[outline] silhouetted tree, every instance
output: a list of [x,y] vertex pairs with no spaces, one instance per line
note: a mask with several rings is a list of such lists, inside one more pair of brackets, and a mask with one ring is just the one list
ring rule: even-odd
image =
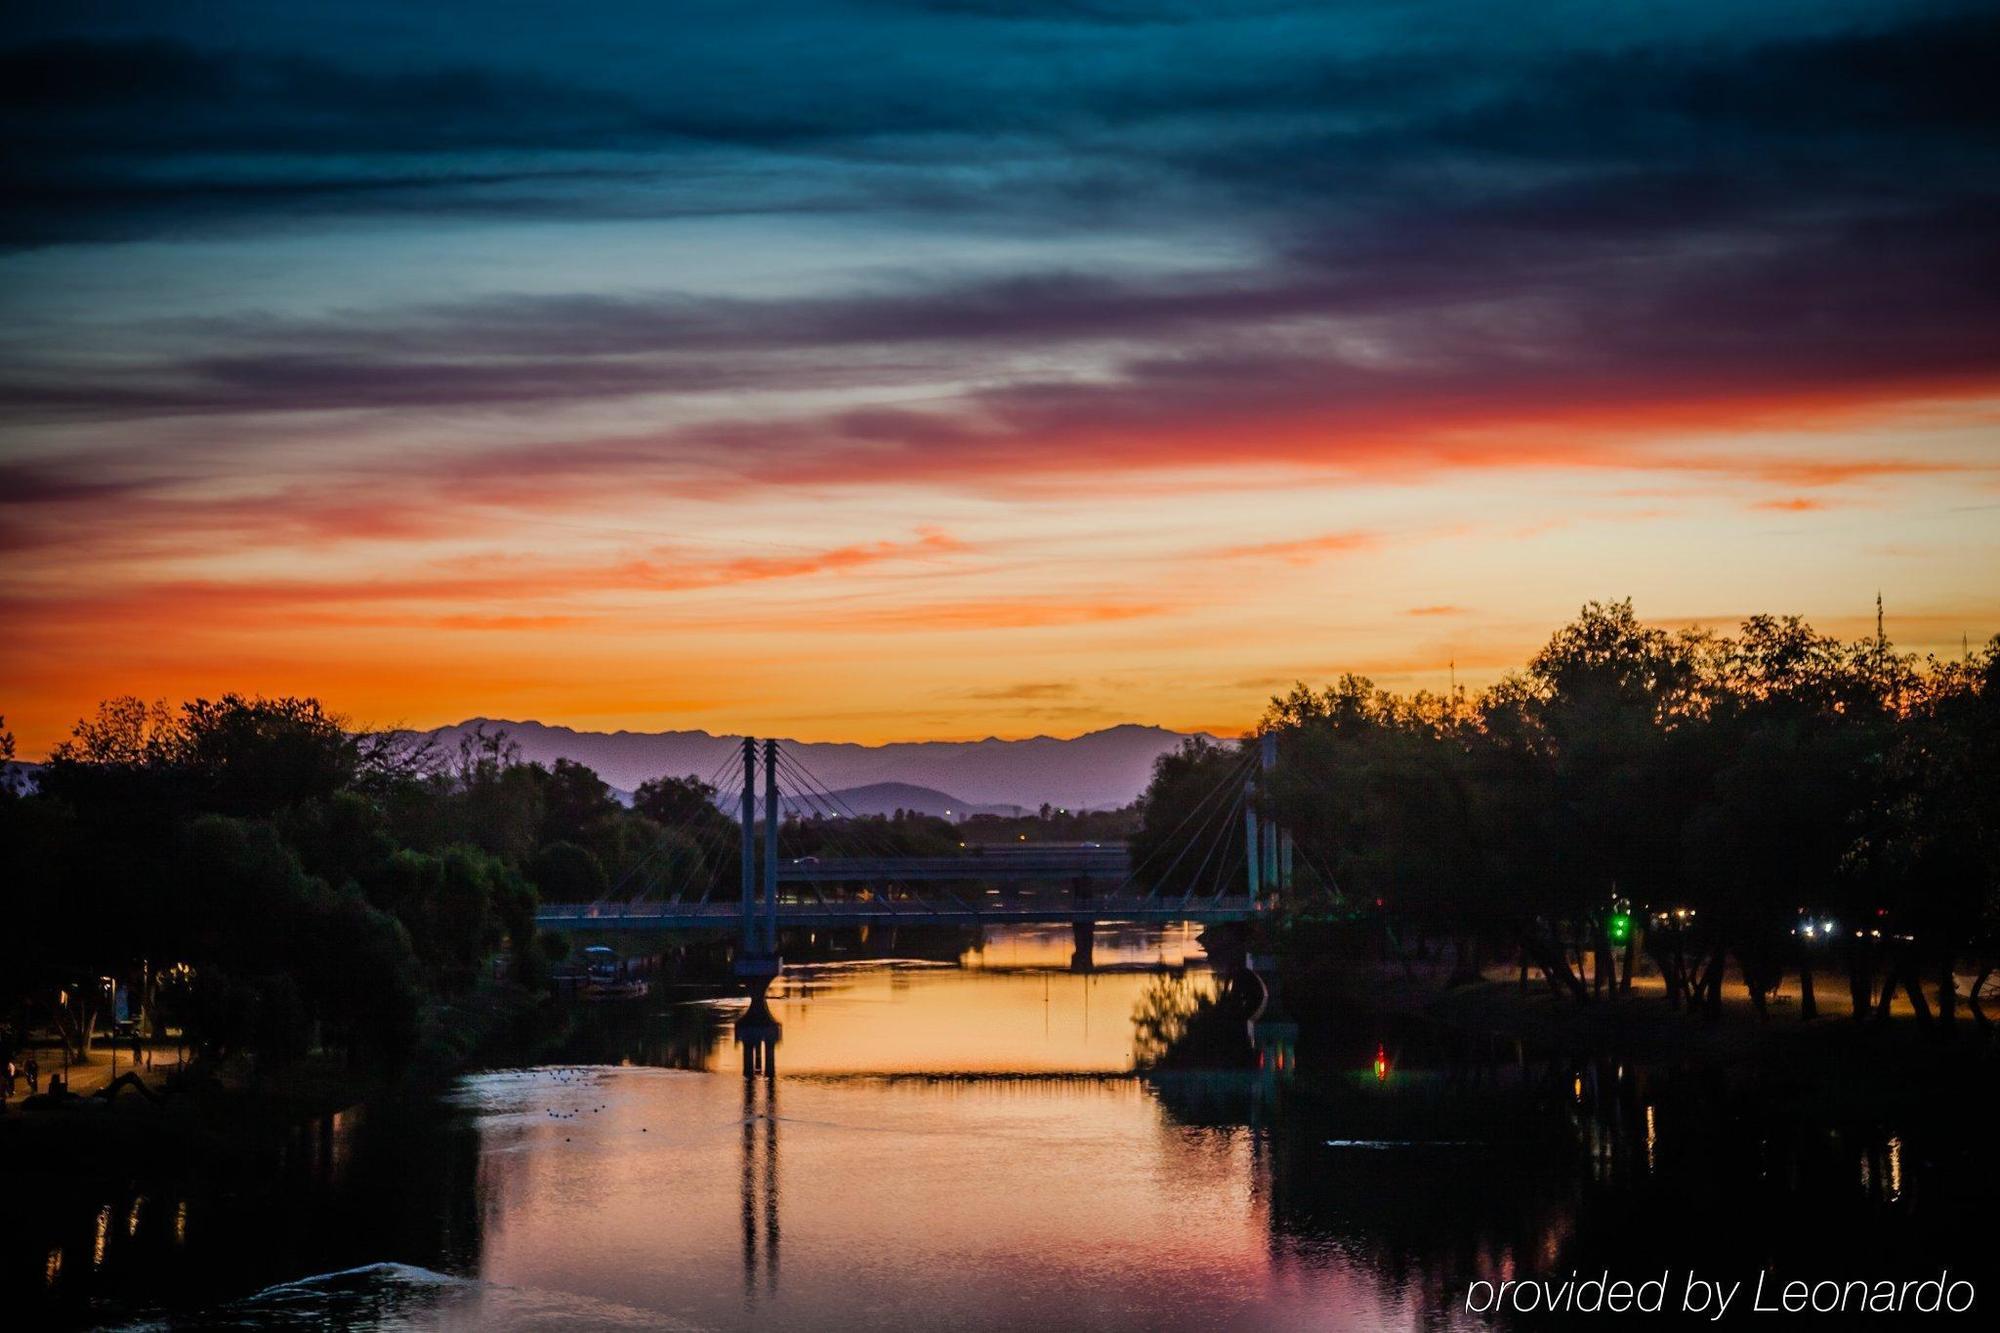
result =
[[1166,894],[1213,893],[1218,888],[1243,892],[1244,842],[1243,819],[1236,801],[1245,767],[1242,751],[1194,736],[1156,760],[1150,785],[1139,803],[1140,824],[1130,843],[1134,879],[1144,888]]
[[560,903],[587,903],[603,898],[609,886],[603,867],[589,850],[573,842],[556,842],[544,845],[534,856],[529,876],[542,900]]
[[538,836],[542,844],[579,841],[586,828],[599,819],[618,813],[622,808],[612,795],[609,786],[588,766],[559,757],[549,769],[530,766],[540,786],[543,814]]

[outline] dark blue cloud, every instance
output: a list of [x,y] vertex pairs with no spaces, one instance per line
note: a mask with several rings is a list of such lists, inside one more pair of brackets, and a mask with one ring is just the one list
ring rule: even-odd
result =
[[[22,34],[0,60],[9,204],[0,243],[246,233],[303,219],[334,234],[361,215],[582,220],[775,210],[923,224],[930,232],[1148,235],[1194,221],[1240,238],[1229,263],[1143,276],[1047,265],[975,276],[949,269],[864,274],[848,291],[729,297],[643,290],[413,299],[400,306],[159,321],[110,368],[95,347],[53,345],[0,371],[0,406],[12,420],[471,408],[783,389],[867,394],[922,383],[931,402],[662,430],[651,449],[793,450],[852,443],[914,466],[916,454],[1137,439],[1184,421],[1255,424],[1260,411],[1370,427],[1447,404],[1510,411],[1627,400],[1781,397],[1968,382],[2000,361],[2000,115],[1986,85],[2000,61],[2000,16],[1957,6],[1537,7],[1500,21],[1484,5],[1250,6],[1221,19],[1199,6],[1085,3],[593,8],[566,20],[493,25],[482,9],[352,9],[346,21],[245,7],[217,38],[164,10]],[[1325,327],[1373,338],[1375,360]]]
[[362,9],[347,29],[307,15],[296,30],[241,14],[220,42],[166,8],[103,30],[76,26],[0,51],[0,112],[8,138],[6,239],[17,243],[234,224],[261,212],[494,212],[576,218],[776,209],[874,210],[1061,225],[1246,208],[1281,231],[1300,213],[1396,217],[1502,206],[1521,194],[1554,226],[1587,230],[1609,205],[1635,195],[1671,224],[1682,185],[1713,208],[1728,200],[1808,205],[1861,188],[1991,189],[1996,103],[1984,86],[2000,57],[2000,23],[1989,10],[1914,5],[1779,26],[1777,7],[1721,25],[1698,6],[1603,32],[1557,28],[1549,41],[1521,40],[1476,9],[1445,7],[1436,28],[1411,28],[1426,7],[1253,7],[1223,19],[1193,7],[1107,3],[610,10],[492,32],[477,6],[459,10],[448,36]]

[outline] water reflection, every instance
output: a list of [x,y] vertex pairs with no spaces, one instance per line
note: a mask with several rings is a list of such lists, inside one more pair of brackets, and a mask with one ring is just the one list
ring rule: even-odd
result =
[[753,999],[734,1025],[735,1038],[742,1052],[742,1074],[746,1081],[758,1078],[775,1079],[777,1046],[782,1037],[783,1027],[772,1011],[765,996],[759,995]]
[[1959,1143],[1918,1124],[1829,1124],[1807,1116],[1755,1114],[1732,1073],[1629,1062],[1616,1052],[1546,1050],[1359,1010],[1293,1026],[1262,976],[1223,948],[1214,967],[1191,931],[1106,931],[1080,975],[1067,927],[964,939],[818,939],[818,957],[788,970],[761,1006],[691,990],[562,1011],[541,1060],[466,1078],[449,1098],[326,1118],[297,1127],[260,1190],[189,1171],[80,1187],[18,1249],[21,1273],[79,1323],[166,1305],[195,1326],[316,1322],[513,1328],[572,1322],[717,1328],[961,1326],[1453,1328],[1463,1323],[1464,1285],[1595,1266],[1785,1263],[1808,1251],[1867,1256],[1871,1271],[1933,1250],[1928,1205],[1970,1171]]
[[[1152,979],[1142,990],[1132,1015],[1134,1062],[1142,1070],[1184,1069],[1241,1070],[1258,1069],[1263,1052],[1254,1020],[1265,999],[1264,987],[1254,973],[1240,972],[1218,979],[1177,974]],[[1264,1062],[1274,1074],[1284,1072],[1287,1062],[1283,1047],[1277,1048],[1276,1058]]]
[[[743,1111],[741,1177],[742,1186],[741,1207],[745,1301],[753,1305],[760,1271],[767,1290],[777,1290],[780,1237],[777,1140],[778,1128],[776,1079],[746,1077],[743,1083]],[[762,1110],[757,1109],[761,1094]]]
[[[1105,930],[1089,973],[1071,970],[1068,927],[1009,931],[949,963],[913,957],[829,961],[788,967],[767,993],[770,1014],[782,1037],[778,1050],[788,1075],[943,1075],[1124,1074],[1135,1069],[1133,1016],[1151,985],[1170,977],[1193,999],[1214,994],[1215,986],[1192,935],[1184,931]],[[716,1069],[722,1052],[710,1046],[698,1068]],[[723,1009],[733,1014],[743,1003],[735,1000]]]
[[[240,1158],[156,1121],[150,1108],[95,1113],[127,1116],[133,1142],[159,1145],[144,1155],[91,1154],[62,1144],[59,1151],[5,1158],[0,1167],[10,1205],[0,1212],[0,1304],[7,1326],[93,1325],[146,1311],[195,1309],[275,1282],[372,1261],[385,1250],[436,1269],[475,1264],[481,1238],[478,1131],[427,1101],[407,1108],[384,1103],[367,1117],[345,1114],[308,1120],[265,1149]],[[55,1138],[64,1125],[18,1125]]]

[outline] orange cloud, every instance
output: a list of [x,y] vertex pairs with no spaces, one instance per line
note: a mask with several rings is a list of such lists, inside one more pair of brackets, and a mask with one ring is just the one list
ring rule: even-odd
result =
[[1138,619],[1163,615],[1168,608],[1158,603],[1097,600],[1089,597],[1007,597],[970,601],[920,603],[838,615],[818,621],[825,626],[946,631],[1038,628],[1094,624]]
[[[168,622],[301,611],[305,608],[434,602],[454,605],[495,601],[510,603],[602,592],[682,592],[809,577],[895,561],[927,559],[969,549],[945,533],[928,530],[911,542],[881,541],[784,556],[748,556],[719,559],[674,555],[585,564],[522,561],[487,555],[432,561],[429,573],[345,579],[190,579],[154,582],[134,580],[101,592],[16,594],[0,598],[0,613],[15,621],[35,621],[51,615],[70,621]],[[491,627],[467,621],[466,627]],[[516,618],[516,629],[529,624]]]
[[1307,538],[1229,547],[1214,553],[1221,559],[1251,559],[1274,558],[1296,566],[1310,564],[1325,556],[1374,549],[1381,544],[1380,537],[1368,532],[1335,532]]
[[466,629],[510,632],[571,627],[583,622],[583,617],[567,615],[478,615],[463,614],[434,617],[425,623],[441,629]]

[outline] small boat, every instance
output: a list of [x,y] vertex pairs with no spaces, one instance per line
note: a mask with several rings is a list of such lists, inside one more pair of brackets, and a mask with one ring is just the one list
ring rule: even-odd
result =
[[630,975],[626,961],[611,948],[599,945],[586,947],[582,952],[585,965],[584,997],[594,1000],[629,999],[645,997],[649,992],[649,983],[643,978]]

